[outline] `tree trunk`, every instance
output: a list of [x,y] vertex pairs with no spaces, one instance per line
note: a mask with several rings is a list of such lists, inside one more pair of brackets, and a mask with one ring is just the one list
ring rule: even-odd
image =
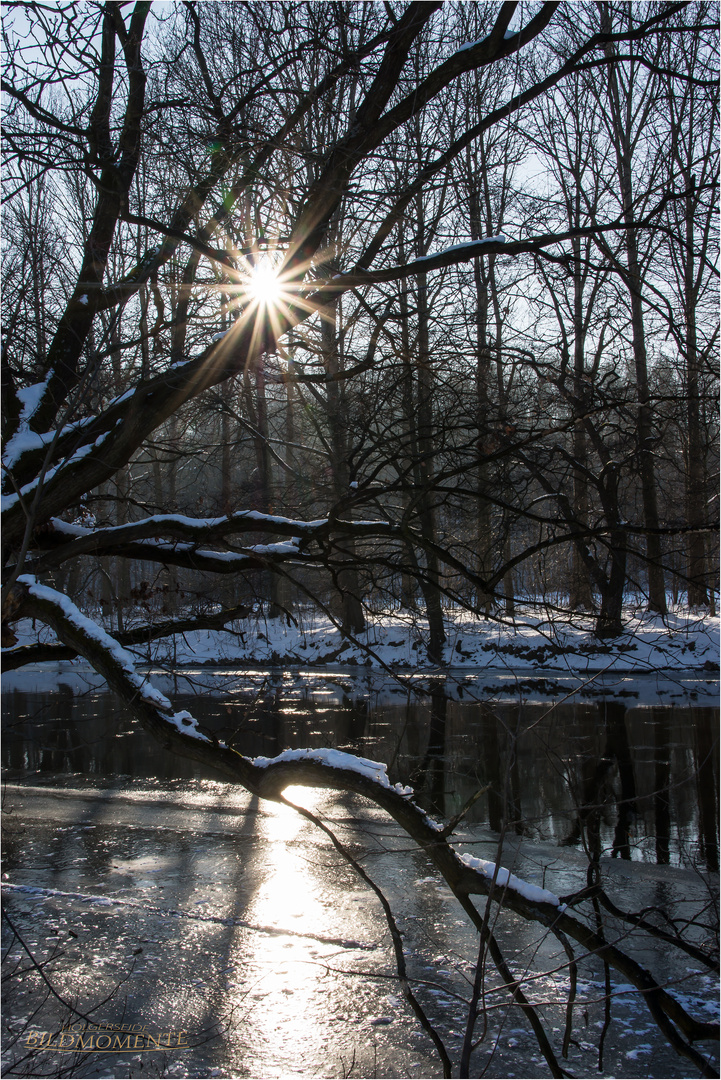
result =
[[[265,368],[265,353],[261,353],[257,359],[255,373],[256,392],[255,399],[255,422],[256,434],[254,439],[256,455],[257,482],[256,487],[256,504],[259,511],[266,514],[272,514],[274,510],[272,464],[269,440]],[[270,568],[264,572],[264,592],[269,602],[268,609],[268,619],[279,619],[283,613],[282,589],[280,583],[281,575]]]
[[600,585],[601,605],[594,632],[597,638],[618,637],[623,631],[622,614],[627,562],[626,537],[622,530],[611,528],[609,532],[609,554],[610,566],[606,582]]
[[[418,446],[417,469],[419,492],[419,515],[421,532],[425,540],[431,543],[436,541],[435,507],[433,500],[433,465],[435,449],[433,435],[433,382],[429,342],[429,313],[426,274],[419,274],[417,278],[418,322],[417,398],[416,407]],[[434,552],[427,551],[425,557],[426,571],[421,580],[429,628],[428,658],[433,663],[443,663],[443,648],[446,638],[443,623],[441,599],[439,562]]]
[[[649,394],[647,357],[642,294],[643,284],[638,251],[638,232],[634,225],[636,210],[634,206],[632,173],[633,155],[630,127],[631,121],[628,112],[624,123],[619,86],[615,64],[610,64],[609,70],[608,93],[624,219],[626,225],[625,238],[627,262],[626,281],[630,296],[632,340],[637,392],[637,439],[642,500],[646,533],[646,552],[648,583],[648,609],[664,615],[667,610],[660,538],[657,493],[653,452],[653,414]],[[602,30],[611,30],[611,20],[608,4],[601,6]],[[615,46],[609,43],[604,49],[608,59],[615,58]]]
[[[406,488],[411,475],[418,481],[416,466],[418,451],[414,417],[414,375],[411,352],[410,317],[408,300],[409,292],[409,282],[403,281],[400,286],[399,301],[402,373],[401,388],[401,396],[403,415],[405,424],[403,458],[398,471],[404,483],[402,496],[405,516],[410,513],[410,497]],[[420,577],[413,572],[418,570],[417,556],[411,545],[407,542],[404,546],[405,557],[401,574],[401,608],[417,613],[417,590]],[[399,232],[399,259],[404,262],[406,255],[402,228]]]
[[[589,496],[587,474],[588,450],[583,416],[587,410],[588,391],[585,376],[585,342],[583,282],[581,272],[581,245],[579,240],[574,240],[573,247],[575,257],[573,266],[574,342],[574,397],[576,404],[576,415],[573,434],[573,455],[575,464],[573,474],[573,508],[575,520],[583,530],[588,527]],[[592,589],[587,567],[575,543],[572,547],[572,561],[569,591],[569,608],[576,611],[592,611],[594,607]],[[576,197],[577,221],[580,225],[580,192],[577,184]]]
[[648,389],[647,362],[641,293],[641,281],[639,273],[635,230],[628,230],[627,239],[629,273],[632,284],[631,290],[633,346],[638,397],[637,428],[641,486],[645,525],[649,531],[646,536],[646,549],[648,584],[648,609],[664,615],[667,610],[657,502],[657,490],[653,452],[653,416]]
[[[687,455],[685,482],[686,519],[689,526],[702,526],[704,522],[704,471],[703,446],[700,411],[700,392],[698,344],[697,339],[694,261],[694,198],[695,178],[686,174],[685,178],[687,194],[685,211],[684,294],[684,311],[686,326],[686,355]],[[687,544],[688,602],[691,607],[708,604],[708,597],[706,582],[706,558],[703,531],[689,533]]]
[[[348,408],[343,380],[338,377],[342,371],[338,340],[338,304],[334,302],[325,309],[321,324],[321,345],[324,368],[327,376],[326,391],[326,407],[329,430],[331,455],[331,469],[334,501],[338,503],[346,499],[350,490],[350,475],[348,459]],[[360,595],[360,581],[355,563],[356,555],[355,544],[351,537],[336,538],[335,556],[342,564],[334,576],[339,598],[339,613],[342,632],[354,634],[365,630],[365,620]]]
[[[476,570],[482,580],[490,579],[493,569],[493,546],[491,512],[487,494],[490,484],[488,462],[490,430],[489,421],[489,388],[491,364],[491,356],[488,339],[489,297],[489,282],[483,258],[476,258],[473,265],[476,307],[476,425],[477,429],[476,452],[477,457],[476,478],[477,499],[476,504]],[[481,239],[480,202],[477,190],[469,176],[470,185],[469,202],[471,239]],[[477,609],[484,609],[487,618],[490,614],[492,595],[479,590],[476,600]]]

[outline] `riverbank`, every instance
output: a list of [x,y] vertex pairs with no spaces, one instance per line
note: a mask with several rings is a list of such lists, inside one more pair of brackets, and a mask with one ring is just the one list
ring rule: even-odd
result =
[[[678,607],[663,618],[629,606],[624,613],[624,634],[606,641],[594,637],[592,616],[519,608],[513,621],[503,617],[479,619],[462,610],[445,612],[446,642],[441,666],[429,664],[427,657],[427,625],[424,618],[403,613],[368,614],[367,630],[348,638],[328,617],[313,609],[292,612],[292,618],[270,620],[261,613],[235,622],[226,630],[193,630],[131,649],[141,662],[176,667],[194,665],[227,667],[252,665],[267,666],[359,667],[403,673],[430,673],[445,669],[524,674],[539,678],[547,672],[592,676],[600,673],[646,675],[657,672],[693,672],[713,677],[719,670],[719,617]],[[28,620],[17,625],[18,647],[31,644],[39,638]],[[42,630],[40,640],[51,641]]]

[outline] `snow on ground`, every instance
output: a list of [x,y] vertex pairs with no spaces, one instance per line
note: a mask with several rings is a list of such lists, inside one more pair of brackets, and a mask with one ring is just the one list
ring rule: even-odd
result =
[[[446,695],[452,700],[474,697],[497,700],[556,701],[577,695],[583,698],[633,699],[634,705],[683,704],[717,705],[719,697],[719,618],[677,609],[663,619],[629,607],[625,614],[625,634],[609,642],[594,638],[591,617],[540,618],[537,613],[520,610],[514,625],[504,621],[476,619],[464,612],[447,612],[443,669],[430,664],[427,657],[427,626],[424,620],[397,613],[369,616],[367,630],[346,641],[329,618],[311,609],[293,611],[295,623],[267,619],[261,612],[234,623],[226,631],[198,630],[130,649],[138,666],[151,668],[153,682],[167,694],[175,693],[184,668],[195,685],[200,677],[208,691],[220,690],[229,677],[243,678],[249,692],[283,670],[296,682],[299,694],[327,695],[340,701],[346,694],[368,695],[391,704],[409,692],[425,692],[441,678]],[[27,689],[29,678],[36,689],[52,689],[59,681],[79,686],[102,685],[83,661],[63,661],[20,668],[3,674],[2,690]],[[50,631],[25,621],[14,627],[21,646],[40,639],[52,640]]]
[[[645,674],[661,671],[701,671],[711,674],[718,672],[719,650],[719,617],[678,608],[664,618],[628,608],[624,618],[625,632],[621,637],[603,641],[593,637],[593,618],[584,615],[539,617],[537,613],[520,609],[513,624],[507,620],[474,618],[466,612],[447,611],[444,662],[448,667],[522,673],[538,677],[548,673],[594,674],[599,672]],[[340,665],[413,672],[437,670],[427,660],[427,625],[424,619],[399,613],[368,615],[368,629],[348,642],[329,618],[314,610],[294,611],[295,625],[285,619],[269,620],[262,613],[232,623],[227,630],[197,630],[132,650],[140,661],[186,664]],[[38,639],[28,620],[16,627],[21,646]]]
[[[718,670],[719,648],[719,619],[678,610],[665,618],[629,611],[625,620],[626,631],[620,638],[601,642],[593,636],[593,619],[581,616],[559,622],[521,612],[514,623],[477,619],[463,613],[447,613],[444,662],[454,668],[480,668],[540,674],[546,671],[593,673],[603,671],[645,673],[661,670]],[[370,616],[367,631],[355,636],[358,643],[348,642],[326,616],[308,612],[297,615],[298,626],[288,626],[286,620],[268,620],[258,616],[235,624],[230,632],[196,631],[177,640],[177,662],[181,662],[324,663],[417,670],[432,668],[427,659],[427,627],[424,621],[397,614]]]

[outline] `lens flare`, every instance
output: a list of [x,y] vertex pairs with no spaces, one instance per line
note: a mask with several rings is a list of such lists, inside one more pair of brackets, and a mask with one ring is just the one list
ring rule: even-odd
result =
[[264,262],[254,268],[250,277],[249,286],[249,292],[258,305],[268,307],[277,303],[280,297],[281,289],[275,268],[270,263]]

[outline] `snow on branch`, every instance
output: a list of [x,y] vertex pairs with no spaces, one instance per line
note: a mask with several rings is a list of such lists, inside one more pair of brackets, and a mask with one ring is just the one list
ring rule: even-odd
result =
[[[261,545],[245,548],[241,551],[220,551],[198,548],[192,544],[163,542],[150,540],[117,544],[106,544],[92,549],[95,553],[116,556],[137,561],[154,562],[210,573],[224,575],[274,567],[287,563],[314,565],[319,563],[319,555],[301,551],[293,539],[284,543]],[[36,573],[58,565],[79,553],[72,547],[64,547],[43,557],[26,562],[26,568]]]
[[346,274],[336,274],[329,280],[316,282],[316,292],[304,298],[307,305],[327,303],[327,294],[344,292],[349,289],[399,280],[464,263],[485,255],[502,254],[509,256],[536,253],[554,261],[564,262],[573,258],[573,252],[552,255],[550,250],[575,239],[600,236],[609,233],[622,233],[631,229],[644,230],[649,228],[657,229],[659,218],[668,203],[686,198],[689,193],[685,190],[671,190],[664,193],[642,218],[630,221],[622,216],[610,221],[512,240],[502,234],[455,244],[441,251],[420,257],[407,263],[366,270],[364,263]]
[[[519,253],[517,241],[510,249],[506,236],[501,234],[477,240],[473,240],[453,245],[438,252],[422,256],[403,265],[386,267],[375,270],[356,270],[346,274],[336,274],[331,280],[317,284],[319,298],[328,292],[340,292],[367,284],[379,283],[401,279],[466,262],[483,255],[496,254],[509,250],[514,254]],[[527,242],[522,242],[520,251],[531,250]],[[314,297],[307,297],[308,302],[312,304]]]
[[29,423],[39,404],[47,386],[47,380],[16,390],[16,397],[20,407],[20,411],[17,417],[15,431],[6,441],[3,451],[3,463],[7,468],[11,468],[13,463],[26,449],[40,447],[53,438],[52,434],[44,436],[33,436],[29,429]]
[[[458,53],[462,53],[478,46],[482,45],[490,39],[491,35],[487,35],[483,37],[475,40],[466,42],[455,51]],[[503,36],[503,41],[508,41],[519,35],[517,31],[505,30]]]
[[[486,245],[493,244],[506,244],[506,238],[504,234],[500,234],[477,240],[473,240],[453,245],[439,252],[418,257],[410,266],[438,259],[445,259],[447,256],[460,254],[464,256],[470,254],[474,256],[479,250],[482,252]],[[469,253],[467,249],[472,249]]]
[[511,873],[505,867],[498,867],[495,863],[475,857],[467,853],[459,856],[462,863],[470,868],[478,871],[485,877],[494,882],[499,888],[510,889],[532,902],[541,903],[546,903],[556,906],[561,910],[565,910],[567,905],[561,905],[559,898],[549,890],[531,884]]
[[[58,632],[59,623],[66,634],[85,641],[85,651],[104,660],[105,666],[119,676],[143,705],[159,711],[166,722],[185,734],[206,742],[210,741],[197,729],[197,722],[187,711],[173,712],[170,701],[145,678],[135,670],[135,658],[101,627],[84,615],[66,595],[38,583],[32,575],[22,575],[17,579],[18,585],[26,587],[30,601],[49,617],[44,620]],[[51,617],[55,609],[55,619]]]
[[159,514],[130,523],[98,529],[92,529],[65,522],[57,518],[51,519],[50,524],[56,532],[70,537],[113,536],[114,542],[140,538],[165,536],[196,540],[217,538],[244,531],[276,532],[282,535],[303,535],[316,532],[328,524],[328,518],[306,521],[252,511],[240,511],[222,517],[198,518],[177,514]]
[[274,758],[260,757],[253,759],[254,764],[263,768],[281,762],[307,760],[316,761],[331,768],[349,770],[372,780],[384,788],[392,789],[403,796],[412,796],[414,792],[413,788],[399,784],[391,785],[387,775],[387,768],[385,764],[333,749],[323,748],[319,749],[297,749],[287,750]]
[[[34,560],[30,569],[35,572],[57,565],[67,559],[89,554],[112,554],[130,558],[164,562],[219,573],[236,572],[284,562],[306,563],[318,559],[306,550],[311,541],[324,542],[331,536],[351,535],[358,539],[365,537],[399,536],[399,527],[384,520],[351,521],[327,518],[305,521],[251,511],[241,511],[224,517],[196,518],[172,514],[159,515],[121,525],[94,528],[53,518],[36,534],[36,544],[47,553]],[[235,541],[232,551],[222,547],[232,538],[247,532],[274,533],[288,538],[274,543],[248,544]],[[217,550],[206,545],[222,545]]]
[[[41,467],[34,478],[12,493],[0,495],[0,509],[4,515],[22,508],[23,501],[36,494],[40,487],[46,488],[52,481],[56,488],[62,488],[71,471],[99,449],[111,432],[106,431],[76,448],[71,454],[54,466],[46,471]],[[44,436],[33,436],[30,432],[25,435],[22,431],[17,433],[12,442],[14,446],[15,461],[20,460],[27,452],[34,453],[45,448]],[[12,471],[10,467],[6,465],[6,475],[11,477]],[[15,440],[20,442],[19,448]]]

